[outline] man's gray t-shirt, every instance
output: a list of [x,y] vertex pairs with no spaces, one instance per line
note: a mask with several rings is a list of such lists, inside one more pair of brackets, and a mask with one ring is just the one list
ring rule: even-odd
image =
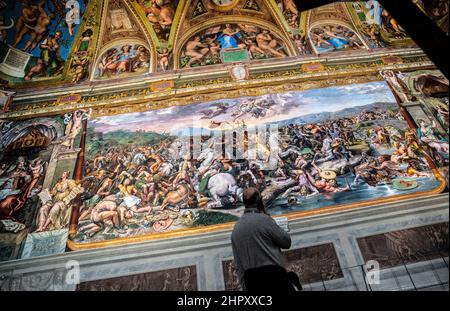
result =
[[291,239],[288,233],[278,226],[274,219],[264,213],[260,213],[255,209],[245,209],[243,216],[239,219],[234,228],[231,237],[232,246],[234,258],[234,263],[237,270],[241,285],[244,287],[243,277],[246,270],[269,265],[275,265],[284,266],[284,259],[282,254],[280,248],[287,249],[291,247]]

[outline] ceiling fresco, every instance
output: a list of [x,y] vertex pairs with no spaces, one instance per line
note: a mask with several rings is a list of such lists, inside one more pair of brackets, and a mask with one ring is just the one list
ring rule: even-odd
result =
[[[416,46],[403,29],[376,1],[344,3],[335,3],[300,13],[292,0],[235,0],[231,1],[195,0],[105,0],[79,1],[25,0],[21,1],[3,1],[0,10],[0,79],[11,88],[21,88],[32,85],[74,85],[114,79],[124,79],[142,75],[154,75],[179,69],[188,70],[193,67],[218,66],[232,62],[269,62],[275,58],[311,57],[329,53],[368,53],[382,49],[392,49]],[[104,72],[102,66],[110,68]],[[121,67],[119,71],[111,68]]]

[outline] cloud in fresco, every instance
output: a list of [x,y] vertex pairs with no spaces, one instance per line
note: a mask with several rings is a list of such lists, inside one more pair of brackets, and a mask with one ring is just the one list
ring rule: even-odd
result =
[[[243,117],[247,125],[279,121],[314,113],[327,112],[335,112],[347,108],[367,105],[377,102],[396,102],[386,82],[373,82],[371,83],[350,85],[294,92],[290,92],[288,96],[282,97],[275,95],[271,98],[276,98],[277,105],[271,107],[264,118],[255,119],[248,116]],[[159,110],[103,117],[98,118],[90,121],[90,126],[95,128],[95,130],[106,133],[121,129],[122,130],[136,131],[140,130],[162,132],[174,132],[178,129],[193,127],[202,117],[201,111],[208,109],[212,104],[220,102],[230,106],[226,113],[216,117],[214,121],[219,122],[230,121],[234,118],[230,115],[238,108],[241,99],[228,99],[185,106],[176,106]],[[202,125],[207,126],[211,120],[203,120]]]

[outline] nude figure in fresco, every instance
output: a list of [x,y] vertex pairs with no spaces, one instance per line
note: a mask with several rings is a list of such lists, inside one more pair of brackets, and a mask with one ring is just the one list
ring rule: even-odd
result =
[[22,11],[22,15],[18,19],[16,23],[16,38],[13,47],[17,47],[17,46],[21,41],[24,35],[30,32],[31,28],[30,27],[36,26],[37,21],[39,14],[39,10],[38,6],[34,5],[30,5],[29,0],[23,0],[22,3],[23,6]]
[[163,49],[161,53],[158,53],[158,63],[160,67],[161,70],[164,71],[168,70],[169,64],[169,57],[170,53],[169,52],[167,48]]
[[191,58],[189,60],[186,66],[190,68],[193,63],[201,61],[209,52],[210,51],[209,47],[201,42],[201,40],[200,36],[196,36],[193,40],[188,42],[186,45],[185,55]]
[[45,11],[45,6],[46,0],[42,0],[39,4],[38,8],[39,12],[39,15],[37,19],[36,26],[32,27],[26,24],[25,26],[31,30],[30,38],[25,45],[24,48],[25,51],[31,51],[35,49],[38,43],[42,41],[46,34],[48,30],[51,20],[55,18],[55,14],[53,12],[49,14]]
[[36,186],[39,181],[39,180],[44,172],[44,166],[42,160],[38,158],[38,159],[29,164],[29,170],[31,174],[31,178],[24,187],[23,193],[24,197],[28,199],[31,195],[32,191]]
[[408,102],[410,98],[409,90],[404,81],[399,78],[400,73],[396,74],[391,70],[385,70],[380,72],[380,76],[381,74],[391,86],[394,90],[402,102]]
[[270,34],[269,30],[262,30],[262,32],[256,36],[256,41],[258,46],[261,50],[265,51],[266,54],[271,55],[278,57],[285,57],[286,55],[281,51],[276,49],[278,45],[278,44],[277,40],[272,38]]
[[246,34],[252,36],[256,35],[259,31],[260,29],[256,26],[244,24],[238,24],[238,27],[243,30]]
[[65,133],[65,139],[62,145],[68,147],[69,149],[73,149],[74,147],[74,143],[75,139],[80,132],[82,127],[82,123],[86,114],[87,113],[83,110],[76,110],[72,115],[66,126]]
[[150,7],[145,7],[141,2],[141,6],[146,14],[149,21],[153,24],[157,24],[163,28],[167,28],[171,26],[173,21],[174,14],[174,10],[171,6],[170,2],[158,0],[151,0],[152,4]]
[[283,2],[284,10],[290,12],[291,14],[290,23],[291,27],[296,27],[298,26],[298,22],[299,12],[293,0],[283,0]]
[[259,47],[258,47],[256,43],[251,39],[249,38],[245,40],[245,44],[246,44],[248,49],[252,54],[253,56],[258,55],[263,55],[266,53]]
[[[88,225],[84,226],[79,229],[80,231],[85,232],[87,237],[90,237],[104,228],[105,233],[109,231],[113,228],[120,228],[121,224],[121,221],[118,210],[118,199],[116,195],[107,196],[97,204],[92,209],[89,215],[89,219],[93,222]],[[126,217],[130,218],[132,216],[128,213]]]

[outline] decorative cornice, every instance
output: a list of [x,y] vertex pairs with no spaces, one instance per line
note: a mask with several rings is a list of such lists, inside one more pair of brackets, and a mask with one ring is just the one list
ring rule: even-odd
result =
[[[254,62],[249,65],[250,75],[249,80],[237,83],[231,80],[228,69],[230,65],[209,66],[198,70],[187,70],[145,77],[137,77],[126,81],[115,80],[114,84],[100,83],[93,86],[80,86],[76,88],[62,88],[29,94],[21,94],[17,96],[11,107],[10,112],[3,114],[0,118],[9,119],[22,119],[40,115],[53,115],[81,108],[94,108],[94,114],[103,115],[119,106],[122,113],[167,107],[171,105],[184,105],[204,101],[251,95],[259,95],[275,92],[283,92],[331,86],[337,84],[361,83],[382,80],[378,73],[381,70],[390,69],[400,71],[410,71],[435,68],[433,63],[421,52],[413,49],[400,51],[383,51],[377,54],[360,55],[351,57],[347,55],[337,55],[326,57],[318,57],[302,58],[294,57],[278,60]],[[170,91],[154,92],[150,89],[151,83],[159,81],[174,81],[174,87]],[[58,97],[68,94],[81,94],[81,99],[78,103],[57,104]],[[389,64],[384,64],[381,58],[394,55],[401,58],[403,63]],[[303,65],[314,64],[323,64],[323,70],[308,72]]]

